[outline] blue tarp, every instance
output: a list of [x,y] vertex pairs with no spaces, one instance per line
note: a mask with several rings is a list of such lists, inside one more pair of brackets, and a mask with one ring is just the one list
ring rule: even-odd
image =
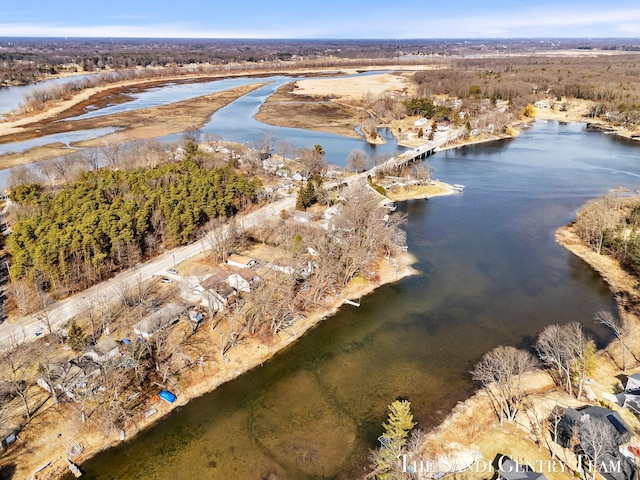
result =
[[163,390],[157,395],[161,398],[169,403],[174,403],[177,397],[174,394],[167,390]]

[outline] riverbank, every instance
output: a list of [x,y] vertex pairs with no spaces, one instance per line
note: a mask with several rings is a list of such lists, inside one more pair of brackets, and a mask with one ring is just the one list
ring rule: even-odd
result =
[[[351,281],[338,297],[334,297],[327,301],[324,308],[306,312],[292,326],[288,327],[267,343],[251,337],[227,351],[225,362],[208,358],[191,369],[183,371],[179,383],[170,387],[177,395],[177,401],[172,405],[157,399],[147,406],[158,412],[148,417],[139,411],[125,427],[124,439],[128,440],[160,420],[174,410],[251,370],[257,368],[293,343],[325,319],[333,315],[349,301],[356,301],[384,285],[418,273],[412,266],[416,259],[410,253],[403,253],[392,260],[384,258],[379,263],[375,282],[358,279]],[[86,424],[81,423],[77,404],[63,403],[39,411],[36,418],[20,433],[18,443],[3,457],[3,461],[15,466],[15,478],[52,479],[59,478],[68,472],[62,440],[74,437],[85,449],[77,460],[79,464],[101,451],[114,446],[122,441],[120,431],[107,431],[89,417]],[[203,336],[210,335],[210,324],[202,327]],[[35,470],[49,462],[48,466],[35,475]]]
[[[614,340],[597,352],[597,367],[588,384],[586,395],[588,399],[578,400],[557,388],[548,374],[540,370],[524,375],[521,383],[527,386],[527,398],[523,411],[519,413],[514,423],[499,425],[488,396],[482,390],[459,403],[436,428],[425,434],[415,455],[425,461],[447,455],[463,463],[471,458],[491,463],[497,454],[503,454],[522,462],[553,461],[552,449],[559,459],[570,464],[574,459],[563,454],[559,446],[552,441],[550,434],[540,427],[551,415],[552,410],[558,406],[575,408],[588,404],[603,405],[616,410],[636,433],[640,427],[640,421],[630,410],[614,405],[610,402],[613,393],[625,383],[627,374],[637,373],[640,365],[630,365],[627,371],[622,371],[618,363],[623,353],[621,342]],[[555,234],[556,241],[591,266],[605,281],[616,299],[620,315],[629,330],[625,342],[636,352],[640,347],[640,297],[635,287],[639,280],[622,269],[618,262],[606,256],[597,254],[580,240],[573,229],[573,223],[558,229]],[[543,472],[547,478],[560,480],[574,478],[573,472],[568,471]]]

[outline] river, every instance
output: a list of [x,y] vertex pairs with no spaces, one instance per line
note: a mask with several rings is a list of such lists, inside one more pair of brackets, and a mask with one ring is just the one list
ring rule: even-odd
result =
[[407,230],[409,251],[416,255],[420,274],[381,288],[363,299],[360,308],[346,306],[272,360],[178,410],[132,440],[100,454],[83,465],[88,479],[254,479],[357,478],[368,464],[368,450],[375,447],[388,404],[399,397],[410,399],[416,419],[426,430],[439,422],[457,402],[473,392],[468,372],[483,353],[500,344],[531,348],[544,325],[580,321],[602,344],[608,337],[592,320],[598,310],[615,311],[615,303],[603,280],[586,265],[554,241],[554,230],[571,220],[581,204],[618,186],[636,189],[640,175],[636,146],[618,138],[584,131],[583,124],[538,123],[515,139],[439,152],[428,159],[438,179],[467,185],[463,194],[401,203],[398,209],[408,214]]
[[[162,86],[131,94],[131,101],[106,107],[98,110],[93,110],[65,120],[75,120],[112,114],[139,109],[159,106],[253,83],[269,82],[268,84],[238,99],[215,113],[200,131],[204,133],[213,133],[221,136],[225,140],[250,144],[257,141],[266,134],[270,135],[274,142],[286,141],[298,148],[312,148],[316,145],[321,145],[326,152],[325,159],[329,162],[339,166],[345,166],[349,152],[355,149],[362,149],[372,158],[378,155],[393,156],[406,149],[399,146],[389,129],[380,129],[379,133],[386,143],[378,145],[370,144],[362,139],[343,137],[328,133],[268,125],[255,120],[254,116],[263,102],[282,85],[296,80],[296,78],[285,76],[256,77],[240,77],[197,83],[168,83]],[[11,153],[21,153],[35,147],[59,143],[70,146],[75,142],[97,138],[115,132],[116,128],[102,128],[49,135],[25,141],[4,144],[0,144],[0,155]],[[24,87],[12,87],[0,91],[0,114],[2,110],[2,98],[8,104],[17,103],[27,91],[31,91],[38,85],[42,87],[62,82],[63,78]],[[0,169],[0,189],[6,188],[10,169]],[[161,142],[179,142],[182,137],[181,133],[157,138]],[[346,76],[366,76],[381,73],[375,71]],[[31,164],[31,168],[36,168],[38,164]]]

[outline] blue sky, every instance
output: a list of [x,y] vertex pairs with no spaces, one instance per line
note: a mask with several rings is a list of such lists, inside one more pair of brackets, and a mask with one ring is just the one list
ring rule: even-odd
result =
[[195,0],[31,0],[13,1],[3,0],[0,4],[0,36],[111,37],[248,38],[492,38],[517,37],[640,37],[640,2],[626,0],[609,2],[590,0],[483,1],[429,0],[406,2],[367,0]]

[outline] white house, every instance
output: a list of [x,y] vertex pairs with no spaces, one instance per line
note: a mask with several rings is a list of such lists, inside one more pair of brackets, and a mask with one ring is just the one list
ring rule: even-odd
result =
[[238,268],[229,274],[226,280],[227,284],[239,291],[250,292],[251,288],[256,282],[260,281],[260,277],[252,270],[247,268]]
[[100,363],[105,362],[119,356],[119,343],[112,339],[106,339],[98,343],[90,348],[85,354],[86,356],[90,358],[94,361]]
[[158,331],[167,327],[168,326],[177,322],[184,311],[183,307],[175,303],[170,303],[160,309],[147,316],[133,326],[133,330],[135,334],[145,339],[149,339]]
[[294,210],[292,214],[292,218],[297,221],[304,223],[308,223],[312,221],[313,215],[309,212],[297,210]]
[[550,105],[549,101],[545,100],[539,100],[534,103],[534,106],[537,108],[549,109],[551,105]]
[[228,283],[229,273],[223,270],[219,270],[216,274],[212,275],[203,281],[194,291],[202,296],[202,305],[215,311],[222,311],[233,299],[239,291]]
[[232,254],[227,258],[226,263],[228,265],[240,268],[251,268],[257,264],[256,260],[242,255]]

